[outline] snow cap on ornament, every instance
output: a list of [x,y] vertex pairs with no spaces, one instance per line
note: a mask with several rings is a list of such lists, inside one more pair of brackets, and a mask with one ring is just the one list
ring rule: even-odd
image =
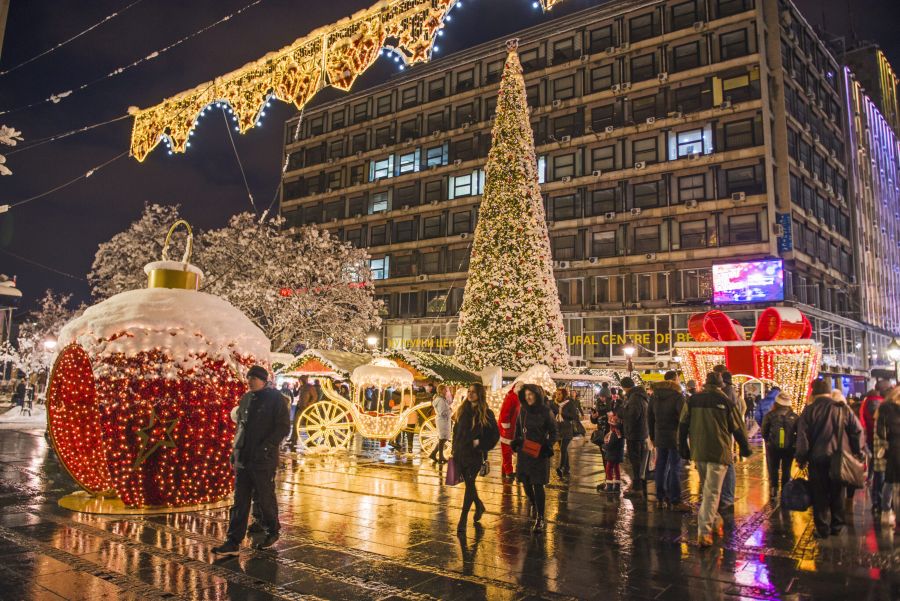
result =
[[[203,273],[200,269],[189,263],[193,248],[193,234],[190,226],[185,220],[178,220],[170,229],[165,240],[162,253],[162,260],[149,263],[143,268],[148,277],[148,283],[147,288],[160,288],[194,290],[198,290]],[[186,228],[188,236],[185,251],[181,262],[168,260],[168,248],[175,230],[181,225]]]

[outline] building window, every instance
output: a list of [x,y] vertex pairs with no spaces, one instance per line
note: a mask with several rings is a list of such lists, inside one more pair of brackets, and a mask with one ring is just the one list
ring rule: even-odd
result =
[[666,300],[668,297],[668,274],[665,272],[656,272],[654,273],[646,273],[636,274],[635,279],[635,300],[640,302],[645,301]]
[[419,136],[418,125],[418,119],[413,119],[403,121],[400,126],[400,138],[405,141],[411,140],[416,138]]
[[368,104],[364,102],[365,103],[358,104],[353,107],[353,122],[354,124],[362,122],[368,119]]
[[552,178],[553,181],[558,181],[565,177],[574,177],[575,173],[575,154],[569,154],[567,155],[561,155],[553,157]]
[[751,85],[750,75],[744,74],[723,79],[722,83],[723,93],[726,99],[736,102],[742,102],[752,99],[753,95],[753,89]]
[[633,158],[635,163],[644,162],[648,164],[657,162],[658,158],[657,147],[657,137],[652,137],[633,141]]
[[635,254],[660,252],[660,229],[658,225],[651,226],[640,227],[634,228],[634,252]]
[[656,60],[655,52],[648,54],[632,58],[631,63],[631,82],[638,82],[648,80],[657,77]]
[[617,255],[616,236],[616,230],[609,230],[611,231],[594,232],[592,236],[591,255],[596,257],[603,258],[613,257]]
[[415,240],[415,220],[410,219],[405,221],[395,222],[395,231],[394,242],[400,243],[405,242],[410,242]]
[[[433,316],[445,315],[447,313],[449,292],[448,290],[433,290],[429,291],[426,291],[426,315]],[[431,274],[435,272],[427,272]]]
[[761,237],[759,227],[759,216],[755,214],[746,215],[732,216],[728,218],[728,230],[725,237],[729,244],[739,244],[761,242]]
[[765,189],[765,183],[762,177],[758,166],[749,166],[730,169],[725,171],[725,190],[727,195],[731,195],[737,192],[743,192],[746,194],[756,194],[763,193]]
[[609,188],[591,191],[591,197],[590,214],[595,216],[618,211],[618,188]]
[[573,219],[578,217],[577,213],[576,196],[573,194],[554,198],[552,202],[553,210],[553,221],[559,221]]
[[326,186],[327,190],[339,190],[342,186],[342,170],[338,170],[327,173]]
[[572,279],[561,279],[557,281],[557,287],[561,306],[566,307],[581,307],[584,303],[583,297],[584,293],[584,280],[581,278],[576,278]]
[[343,128],[345,124],[345,114],[343,110],[335,112],[331,114],[331,124],[332,130]]
[[669,156],[670,160],[674,160],[695,155],[703,155],[712,153],[712,130],[710,126],[707,126],[702,129],[697,129],[678,132],[670,135],[669,142]]
[[394,206],[397,206],[405,208],[418,205],[419,201],[416,182],[411,184],[396,188],[394,199]]
[[557,41],[553,43],[553,62],[556,63],[564,62],[573,60],[575,57],[574,38],[570,38],[566,40]]
[[680,232],[680,245],[681,249],[688,249],[705,248],[707,245],[707,224],[706,220],[697,220],[695,221],[684,221],[679,224]]
[[754,123],[753,119],[731,122],[724,124],[724,146],[725,150],[731,150],[754,146],[756,145]]
[[629,41],[632,43],[648,39],[657,35],[656,26],[655,13],[649,13],[644,15],[630,19],[629,24]]
[[633,193],[634,207],[639,208],[651,208],[661,206],[664,200],[663,195],[664,186],[662,180],[640,183],[633,185]]
[[610,65],[599,66],[591,70],[591,91],[594,92],[606,91],[611,87],[614,82],[613,79],[613,67],[610,63]]
[[557,139],[561,139],[564,135],[572,136],[580,134],[580,131],[576,131],[577,125],[577,119],[578,115],[575,113],[554,118],[552,122],[552,130],[553,136]]
[[474,102],[469,104],[463,105],[456,108],[456,127],[462,127],[467,124],[475,123],[475,113]]
[[414,152],[400,155],[399,160],[398,173],[403,174],[415,172],[419,171],[420,157],[420,152],[417,148]]
[[433,274],[440,273],[440,252],[434,252],[421,253],[421,261],[422,273],[429,274]]
[[701,201],[706,199],[705,182],[705,174],[696,174],[694,175],[683,176],[678,178],[678,197],[680,202],[683,203],[689,200],[694,200]]
[[673,72],[677,72],[695,68],[701,65],[700,58],[700,45],[697,41],[673,47],[672,52],[672,60]]
[[392,272],[392,277],[401,277],[413,275],[413,269],[414,263],[412,254],[400,255],[393,257],[391,274]]
[[362,153],[367,151],[367,133],[360,133],[362,134],[357,134],[352,137],[351,146],[351,152],[355,154]]
[[553,252],[553,258],[556,260],[572,260],[576,258],[577,235],[567,235],[554,237],[552,242]]
[[441,216],[438,215],[423,218],[423,239],[429,239],[439,237],[442,235],[441,220]]
[[376,115],[381,116],[386,115],[390,113],[392,109],[392,99],[390,95],[386,95],[380,97],[376,99]]
[[355,248],[361,248],[363,245],[363,240],[362,236],[363,230],[360,226],[360,228],[356,228],[345,231],[344,237],[345,241],[351,244]]
[[349,198],[348,205],[348,215],[351,217],[359,217],[366,213],[366,199],[364,195]]
[[590,47],[592,52],[600,52],[616,45],[614,40],[612,26],[605,26],[590,31]]
[[387,224],[382,224],[380,225],[374,225],[370,227],[370,246],[376,246],[385,245],[388,243],[387,232]]
[[574,76],[570,76],[566,77],[562,77],[554,80],[553,85],[554,99],[559,100],[569,99],[575,97],[575,80]]
[[445,97],[445,82],[443,78],[428,82],[428,97],[429,101],[441,99]]
[[[418,292],[402,292],[397,295],[398,316],[403,317],[413,317],[418,315]],[[395,257],[394,276],[400,275],[398,265],[401,258]]]
[[403,109],[408,108],[414,106],[418,103],[418,87],[413,87],[402,90],[401,95],[401,105]]
[[424,188],[424,201],[428,203],[437,202],[441,202],[443,195],[443,186],[441,180],[434,180],[425,183]]
[[489,63],[487,66],[487,72],[486,83],[495,83],[500,81],[502,77],[502,73],[505,65],[505,61],[500,60]]
[[634,99],[631,104],[632,120],[636,123],[641,123],[646,121],[650,117],[655,117],[657,112],[656,105],[656,96],[646,96],[646,97]]
[[330,202],[325,204],[325,220],[330,221],[345,218],[345,205],[343,200]]
[[447,165],[448,161],[447,152],[447,144],[439,146],[433,147],[426,149],[426,167],[437,167]]
[[540,59],[537,48],[525,51],[520,52],[520,60],[523,67],[523,71],[526,73],[545,67],[545,61]]
[[465,175],[453,176],[449,177],[449,199],[452,200],[456,198],[477,195],[483,193],[483,172],[480,170]]
[[361,164],[357,165],[350,166],[350,184],[351,186],[364,184],[365,178],[364,174],[365,170],[365,164]]
[[375,130],[375,146],[379,148],[383,148],[395,142],[394,133],[394,129],[393,124],[388,126],[382,127]]
[[328,152],[329,158],[335,159],[339,159],[343,157],[344,153],[344,139],[333,140],[329,145],[329,150]]
[[696,269],[698,270],[684,270],[679,272],[681,288],[679,300],[696,300],[709,299],[711,296],[711,270]]
[[460,140],[454,141],[452,147],[454,160],[461,161],[466,161],[474,159],[474,138],[467,138]]
[[696,22],[701,20],[698,13],[696,0],[691,0],[671,6],[671,28],[673,31],[690,27]]
[[747,31],[745,28],[720,35],[719,41],[720,43],[720,60],[724,61],[747,55],[749,51],[748,48]]
[[594,132],[603,132],[606,127],[615,125],[615,105],[610,105],[593,108],[591,111],[591,126]]
[[388,192],[373,193],[369,201],[368,214],[373,214],[381,212],[388,211],[390,205]]
[[472,233],[472,226],[471,220],[472,216],[470,210],[453,213],[452,218],[452,234]]
[[466,272],[469,268],[470,254],[470,250],[467,246],[462,248],[455,248],[450,251],[450,265],[449,267],[452,272]]
[[703,107],[703,101],[704,85],[701,84],[677,88],[674,93],[674,104],[675,110],[685,114],[700,111]]
[[390,155],[383,159],[370,161],[370,168],[369,181],[376,181],[381,179],[393,177],[394,169],[394,155]]
[[470,90],[474,88],[474,69],[470,69],[459,72],[457,75],[457,84],[456,89],[458,93]]
[[442,110],[437,112],[431,113],[427,116],[427,134],[431,135],[437,133],[443,132],[446,128],[445,126],[444,113]]
[[324,128],[325,120],[324,115],[320,115],[311,119],[309,129],[310,136],[315,136],[320,135],[324,132]]
[[615,156],[616,145],[611,145],[603,147],[591,149],[591,163],[592,171],[601,171],[599,172],[613,171],[616,169]]
[[624,302],[624,276],[599,276],[594,278],[594,302],[598,304],[619,303]]
[[748,2],[750,0],[716,0],[717,12],[718,19],[731,15],[739,13],[747,10]]
[[373,280],[383,280],[389,278],[389,257],[386,256],[379,259],[370,259],[370,272],[371,270]]

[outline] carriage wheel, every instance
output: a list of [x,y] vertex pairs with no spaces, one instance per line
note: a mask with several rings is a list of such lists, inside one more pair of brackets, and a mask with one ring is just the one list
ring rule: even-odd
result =
[[349,445],[353,434],[354,428],[348,411],[338,404],[326,401],[313,403],[303,411],[298,421],[298,438],[306,449],[346,449]]
[[439,437],[435,418],[433,415],[424,422],[419,432],[421,452],[426,455],[430,455],[436,447],[439,441]]

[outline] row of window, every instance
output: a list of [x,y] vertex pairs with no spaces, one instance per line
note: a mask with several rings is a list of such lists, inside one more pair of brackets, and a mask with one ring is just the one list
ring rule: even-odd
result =
[[785,89],[785,104],[787,113],[794,117],[804,128],[815,141],[823,145],[833,156],[844,157],[844,149],[843,132],[832,129],[829,124],[837,126],[841,123],[843,118],[839,108],[835,109],[834,114],[829,110],[827,118],[822,118],[818,112],[810,110],[809,100],[801,93],[795,91],[789,84]]
[[827,266],[843,274],[848,277],[855,273],[854,265],[849,251],[834,240],[808,225],[804,225],[794,219],[792,225],[793,247],[820,261]]
[[[815,217],[819,222],[848,239],[851,237],[851,227],[850,216],[844,212],[835,202],[819,193],[809,180],[805,180],[791,172],[790,177],[790,190],[792,202],[799,207],[802,207],[808,216]],[[842,188],[837,192],[843,194]]]
[[[793,159],[798,166],[806,171],[813,181],[824,187],[829,194],[842,195],[845,199],[847,195],[847,180],[840,172],[838,166],[843,159],[843,155],[836,155],[829,160],[830,157],[823,155],[815,145],[808,143],[802,135],[789,126],[787,130],[788,146],[788,156]],[[797,195],[794,199],[801,198]]]
[[[663,8],[628,19],[627,25],[620,20],[610,24],[598,26],[580,35],[552,40],[546,50],[543,44],[520,51],[520,59],[526,73],[578,58],[585,51],[598,54],[626,43],[634,43],[661,35],[663,21],[668,23],[667,31],[681,30],[711,19],[720,18],[752,8],[753,0],[715,0],[723,6],[716,5],[708,15],[703,0],[688,0],[671,6],[666,20]],[[365,99],[327,114],[323,113],[311,116],[301,127],[300,136],[304,139],[416,106],[424,102],[431,102],[500,81],[506,57],[490,58],[484,65],[476,65],[402,88],[396,94],[391,92]],[[616,61],[616,73],[620,81],[636,82],[656,77],[658,73],[665,71],[678,72],[705,64],[707,60],[724,61],[755,52],[755,32],[746,29],[717,33],[716,43],[706,52],[707,37],[694,41],[631,58],[627,69],[622,58]],[[554,99],[574,96],[575,81],[570,83],[564,80],[555,80],[552,86],[561,96],[554,95]],[[293,141],[296,124],[288,123],[286,142]],[[612,85],[612,65],[600,69],[610,68],[610,80],[605,88],[590,88],[597,92]],[[590,75],[591,80],[605,78],[602,72]]]

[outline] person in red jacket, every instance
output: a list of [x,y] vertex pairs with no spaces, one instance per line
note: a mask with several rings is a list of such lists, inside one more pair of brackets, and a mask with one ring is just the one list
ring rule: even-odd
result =
[[515,435],[516,424],[520,407],[519,393],[522,388],[522,382],[516,382],[505,397],[500,409],[498,423],[500,436],[502,459],[502,478],[512,480],[516,477],[512,461],[513,451],[510,445]]

